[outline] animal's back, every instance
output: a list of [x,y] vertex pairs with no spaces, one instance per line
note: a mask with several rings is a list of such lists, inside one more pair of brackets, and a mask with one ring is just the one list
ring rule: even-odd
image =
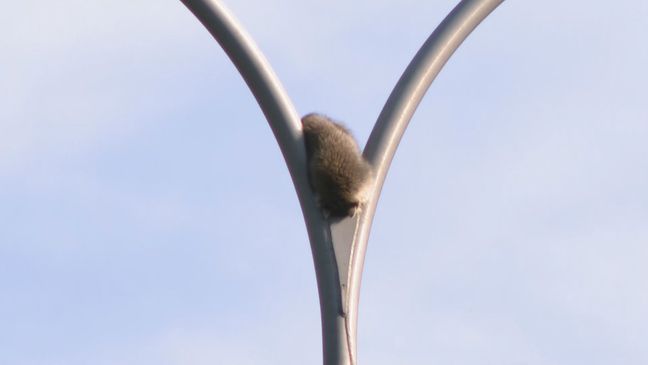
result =
[[329,214],[334,217],[342,217],[354,214],[359,205],[366,200],[364,191],[371,180],[371,166],[363,159],[357,144],[351,134],[345,127],[325,116],[317,114],[308,114],[302,120],[309,167],[309,180],[314,191],[318,196],[320,206]]

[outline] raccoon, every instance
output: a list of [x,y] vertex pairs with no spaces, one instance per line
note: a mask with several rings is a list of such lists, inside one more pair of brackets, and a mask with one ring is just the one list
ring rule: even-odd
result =
[[312,113],[302,117],[303,131],[307,157],[309,181],[312,189],[317,197],[318,203],[326,217],[341,218],[355,215],[360,206],[366,202],[368,190],[373,180],[373,174],[371,166],[363,157],[357,144],[351,133],[346,127],[324,115]]

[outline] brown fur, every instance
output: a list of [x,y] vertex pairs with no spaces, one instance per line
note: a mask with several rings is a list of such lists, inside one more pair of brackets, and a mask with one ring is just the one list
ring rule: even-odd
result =
[[371,166],[362,156],[356,142],[348,129],[325,116],[318,114],[308,114],[302,118],[303,130],[307,154],[310,185],[317,196],[319,204],[327,215],[337,218],[354,215],[357,209],[364,201],[363,190],[372,177]]

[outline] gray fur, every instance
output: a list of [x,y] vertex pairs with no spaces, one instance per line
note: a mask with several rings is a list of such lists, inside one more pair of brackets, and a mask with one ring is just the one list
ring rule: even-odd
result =
[[370,164],[362,157],[359,148],[350,131],[340,124],[323,115],[313,113],[302,117],[303,130],[308,162],[309,181],[321,207],[326,215],[336,218],[354,215],[358,207],[366,200],[365,191],[372,178],[372,172]]

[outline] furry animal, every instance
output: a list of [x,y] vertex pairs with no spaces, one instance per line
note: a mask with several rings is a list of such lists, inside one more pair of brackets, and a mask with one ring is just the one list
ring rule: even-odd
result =
[[319,205],[326,217],[341,218],[354,215],[361,204],[366,202],[368,189],[373,179],[373,173],[370,165],[362,156],[356,142],[348,129],[324,115],[312,113],[302,117],[303,131],[307,156],[308,169],[310,185],[317,197]]

